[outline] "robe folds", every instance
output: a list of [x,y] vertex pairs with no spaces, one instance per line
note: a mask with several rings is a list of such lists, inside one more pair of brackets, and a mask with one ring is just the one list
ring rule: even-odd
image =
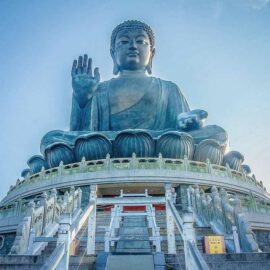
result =
[[111,80],[100,83],[97,90],[92,98],[84,108],[80,108],[74,97],[73,98],[70,126],[70,131],[118,131],[126,129],[141,129],[158,130],[173,129],[177,130],[177,117],[180,113],[190,111],[187,101],[176,84],[158,78],[152,77],[151,83],[143,96],[139,101],[128,108],[113,114],[111,114],[109,93]]

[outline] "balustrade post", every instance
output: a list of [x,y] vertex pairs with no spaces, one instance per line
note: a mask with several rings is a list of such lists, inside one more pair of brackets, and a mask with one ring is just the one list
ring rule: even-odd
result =
[[167,235],[168,249],[168,253],[171,254],[176,254],[175,235],[175,227],[173,215],[171,211],[167,201],[171,201],[173,204],[172,192],[172,188],[171,184],[165,184],[165,188],[166,206],[166,213],[167,231]]
[[56,222],[55,221],[56,212],[57,196],[57,191],[54,187],[51,192],[51,196],[53,197],[53,210],[52,223]]
[[107,228],[105,233],[104,242],[105,242],[104,245],[104,251],[106,252],[110,252],[110,232],[108,228]]
[[77,204],[77,208],[80,209],[81,207],[82,193],[82,192],[81,188],[76,189],[78,190]]
[[92,255],[95,254],[95,240],[96,222],[96,208],[97,190],[97,186],[95,185],[91,185],[90,188],[90,194],[89,201],[93,206],[93,208],[89,216],[88,221],[88,229],[87,248],[87,253],[88,255]]
[[137,168],[137,164],[136,153],[132,153],[131,166],[132,169],[136,169]]
[[189,161],[186,155],[184,157],[184,167],[185,171],[188,171],[189,169]]
[[45,232],[45,228],[47,224],[46,225],[47,221],[46,223],[47,219],[47,202],[48,196],[46,192],[45,191],[42,195],[42,199],[41,206],[43,206],[43,212],[42,223],[42,227],[41,234],[44,234]]
[[57,245],[62,244],[66,245],[65,246],[65,251],[63,256],[61,260],[56,268],[56,270],[68,270],[69,264],[69,251],[71,232],[70,233],[71,219],[71,214],[69,213],[64,213],[62,214],[61,214],[58,232],[58,236]]
[[33,254],[33,250],[35,235],[35,230],[32,228],[30,231],[29,240],[28,242],[27,255],[35,255]]
[[219,217],[218,212],[219,212],[220,200],[221,200],[219,196],[218,190],[214,185],[211,189],[211,195],[213,208],[214,220],[218,220]]
[[20,216],[21,209],[22,199],[21,198],[19,199],[15,202],[15,211],[14,215],[16,216]]
[[253,212],[258,212],[258,208],[257,203],[251,191],[249,195],[249,196],[251,203],[251,207]]
[[191,196],[192,189],[191,191],[192,187],[190,185],[187,190],[187,197],[188,207],[187,208],[188,212],[192,212],[192,207],[193,209],[192,205]]
[[63,212],[68,213],[69,211],[69,195],[68,191],[65,191],[64,195],[63,204]]
[[211,207],[212,203],[211,204],[212,199],[211,199],[210,195],[207,195],[206,197],[207,213],[207,217],[209,225],[210,225],[211,219],[212,221],[213,214],[212,212],[213,208]]
[[241,252],[240,248],[239,237],[237,230],[237,226],[232,226],[233,236],[234,243],[235,249],[235,253],[239,253]]
[[84,156],[83,156],[79,165],[79,171],[81,172],[85,172],[87,167],[86,160]]
[[46,179],[45,178],[45,168],[43,165],[40,172],[40,180]]
[[227,192],[222,188],[220,191],[221,203],[223,215],[224,224],[226,233],[231,233],[228,220],[227,215],[227,208],[229,205]]
[[75,188],[73,185],[70,189],[71,203],[71,213],[73,213],[75,209]]
[[112,237],[115,237],[115,226],[116,212],[116,207],[112,207],[114,208],[111,208],[111,221],[110,225],[112,225],[112,229],[111,234]]
[[18,208],[16,212],[18,212],[16,214],[18,215],[16,216],[20,216],[22,211],[22,207],[23,201],[20,197],[20,199],[18,199]]
[[206,162],[207,160],[207,170],[209,174],[212,174],[212,165],[209,159],[207,158]]
[[193,227],[194,219],[193,213],[185,213],[183,216],[183,238],[184,243],[185,255],[186,269],[193,269],[191,259],[189,255],[190,251],[189,253],[188,241],[192,241],[196,246],[196,241],[195,232]]
[[228,164],[227,162],[226,165],[226,170],[227,176],[231,178],[232,176],[231,169],[229,165]]
[[158,161],[159,169],[163,169],[163,158],[161,153],[159,153],[158,157]]
[[35,202],[32,200],[31,200],[28,205],[27,213],[28,214],[26,215],[31,217],[31,228],[33,224],[33,216],[35,208]]
[[111,168],[111,163],[110,154],[107,154],[106,157],[105,165],[107,170],[110,170]]
[[200,212],[200,203],[199,205],[200,195],[199,186],[197,185],[195,185],[194,190],[194,196],[196,208],[198,214],[200,214],[201,210]]
[[202,213],[202,217],[205,224],[208,223],[208,219],[207,214],[208,216],[207,207],[206,195],[204,191],[202,191],[201,194],[201,201]]
[[120,216],[122,210],[122,206],[118,205],[116,205],[116,213],[115,224],[115,228],[118,229],[120,228],[121,216],[121,214]]
[[62,160],[59,164],[57,171],[58,169],[58,176],[61,176],[63,174],[64,168],[64,164]]

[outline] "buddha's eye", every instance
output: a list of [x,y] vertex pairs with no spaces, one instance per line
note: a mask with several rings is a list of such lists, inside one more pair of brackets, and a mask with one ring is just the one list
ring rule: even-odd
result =
[[138,44],[143,44],[141,45],[145,44],[143,45],[148,45],[148,44],[147,40],[143,39],[137,39],[136,42]]
[[124,45],[129,43],[129,40],[126,38],[122,38],[120,39],[119,39],[118,43]]

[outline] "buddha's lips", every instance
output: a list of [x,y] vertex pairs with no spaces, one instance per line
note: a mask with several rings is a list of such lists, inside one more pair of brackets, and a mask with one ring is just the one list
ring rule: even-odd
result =
[[127,53],[127,56],[136,57],[134,56],[139,56],[139,53],[135,53],[134,52],[130,53]]

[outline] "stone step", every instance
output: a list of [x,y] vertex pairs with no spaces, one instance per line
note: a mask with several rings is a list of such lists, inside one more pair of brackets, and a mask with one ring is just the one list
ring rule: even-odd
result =
[[124,221],[121,225],[124,227],[144,227],[148,226],[146,224],[146,222],[138,221]]
[[125,235],[147,235],[148,237],[148,228],[146,227],[121,227],[119,231],[119,234],[120,236]]
[[150,244],[148,240],[141,240],[143,241],[133,240],[129,241],[125,240],[119,240],[117,243],[116,248],[116,252],[128,252],[145,253],[149,253],[150,251]]
[[108,270],[155,270],[154,265],[153,256],[151,255],[143,255],[139,254],[141,255],[109,255],[106,268]]
[[270,253],[242,253],[238,254],[215,254],[211,255],[207,254],[203,254],[206,261],[210,268],[210,269],[225,270],[253,270],[257,269],[268,270],[270,269]]
[[0,269],[3,270],[28,270],[28,269],[32,270],[36,270],[41,268],[47,258],[47,256],[34,256],[14,255],[10,256],[6,255],[3,255],[5,256],[0,256]]
[[69,261],[69,270],[92,270],[94,269],[95,257],[96,256],[70,256]]

